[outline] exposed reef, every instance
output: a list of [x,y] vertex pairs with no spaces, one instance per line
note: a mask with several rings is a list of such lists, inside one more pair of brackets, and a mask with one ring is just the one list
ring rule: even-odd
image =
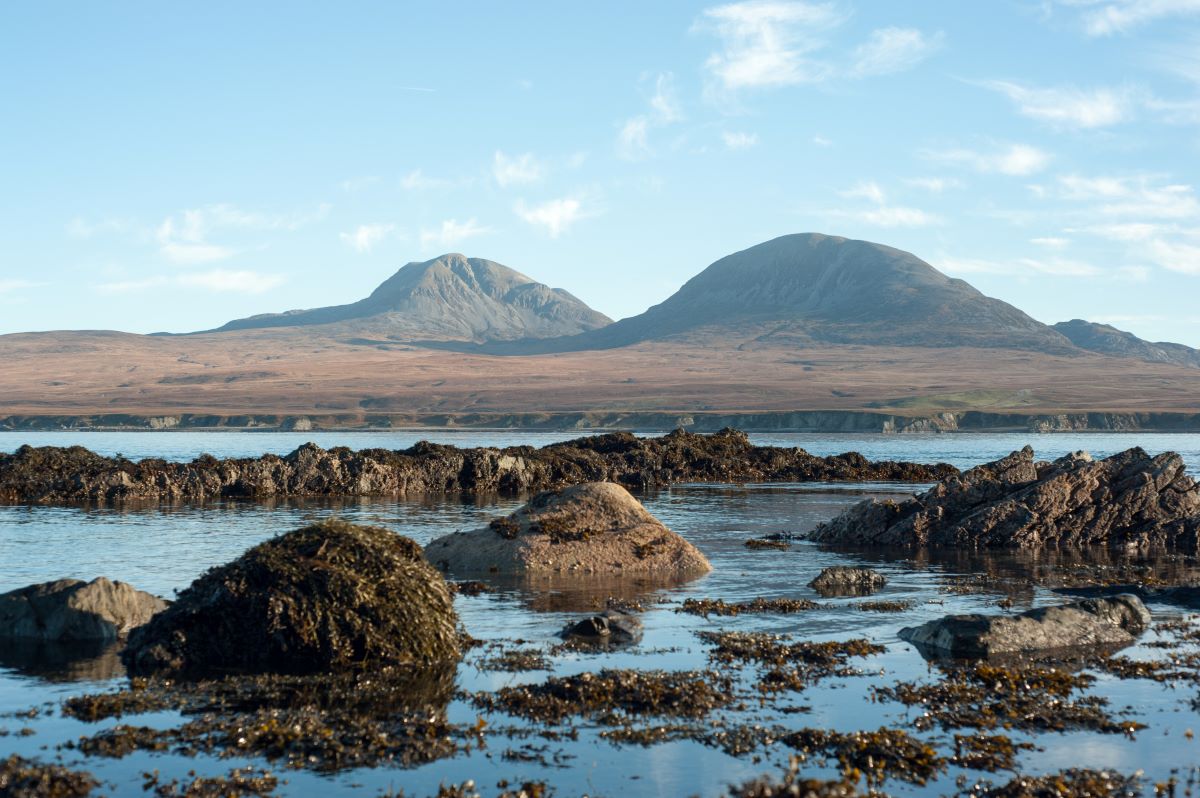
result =
[[363,496],[407,496],[450,493],[532,492],[588,482],[614,482],[630,488],[647,488],[683,482],[816,481],[876,481],[929,482],[958,473],[952,466],[886,461],[873,462],[854,452],[821,458],[800,449],[752,445],[744,432],[726,429],[708,436],[678,431],[656,438],[640,438],[625,432],[581,438],[536,449],[528,446],[465,449],[422,442],[404,450],[334,448],[327,451],[309,442],[286,456],[218,460],[205,454],[189,463],[102,457],[82,447],[22,447],[12,454],[0,454],[0,502],[45,504],[192,501],[235,498]]

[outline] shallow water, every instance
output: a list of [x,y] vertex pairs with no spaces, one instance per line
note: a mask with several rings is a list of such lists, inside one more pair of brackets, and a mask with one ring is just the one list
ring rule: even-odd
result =
[[[642,592],[646,630],[643,642],[632,650],[603,654],[566,653],[552,659],[558,676],[609,667],[678,670],[707,667],[707,647],[694,634],[701,630],[773,631],[813,640],[871,639],[888,647],[885,654],[856,662],[864,675],[830,679],[782,701],[812,710],[786,716],[758,707],[717,717],[850,731],[897,725],[948,750],[949,732],[916,732],[911,725],[920,710],[869,701],[870,687],[927,677],[931,667],[910,647],[897,639],[897,630],[956,611],[1000,612],[996,602],[1009,598],[1017,610],[1062,599],[1020,577],[1062,566],[1052,553],[1032,558],[832,552],[801,543],[784,552],[747,550],[747,538],[783,530],[803,531],[868,495],[907,495],[914,485],[683,485],[641,496],[649,510],[698,546],[713,562],[714,573],[685,585]],[[474,527],[521,504],[519,496],[473,500],[223,503],[132,510],[0,507],[0,591],[51,578],[108,576],[169,597],[210,566],[227,561],[266,537],[329,514],[396,529],[422,543],[454,529]],[[614,745],[597,737],[598,726],[581,720],[577,742],[489,738],[489,747],[413,769],[382,768],[325,776],[271,768],[288,782],[279,792],[290,795],[371,794],[402,787],[407,795],[432,795],[440,784],[474,779],[485,796],[497,794],[497,781],[546,780],[561,795],[719,795],[728,784],[782,769],[790,753],[779,745],[752,756],[734,757],[694,742]],[[54,746],[118,723],[86,724],[58,716],[53,707],[67,695],[119,686],[111,654],[71,673],[46,672],[11,647],[0,649],[0,730],[0,750],[75,764],[113,785],[105,794],[141,794],[139,773],[159,769],[165,779],[181,778],[190,770],[216,775],[247,764],[271,767],[265,760],[138,753],[120,760],[86,758]],[[1197,688],[1102,676],[1089,693],[1108,697],[1114,708],[1133,707],[1133,718],[1150,726],[1132,739],[1093,732],[1013,734],[1040,747],[1019,757],[1023,772],[1036,774],[1077,766],[1141,769],[1158,781],[1200,759],[1200,747],[1184,733],[1200,729],[1200,716],[1190,703]],[[289,450],[310,437],[325,445],[404,447],[421,436],[380,433],[330,436],[232,433],[110,433],[84,434],[0,434],[0,451],[25,443],[84,444],[102,452],[187,459],[204,450],[222,456]],[[483,640],[523,639],[548,648],[563,625],[609,591],[600,588],[553,592],[512,588],[455,600],[467,632]],[[1030,436],[754,436],[758,442],[800,445],[821,455],[855,448],[871,456],[974,464],[1022,445]],[[886,574],[890,583],[871,599],[914,601],[903,614],[881,614],[855,609],[858,598],[820,599],[806,585],[824,566],[867,562]],[[1049,456],[1084,447],[1101,454],[1140,444],[1154,452],[1169,448],[1183,452],[1194,470],[1200,462],[1200,435],[1090,436],[1032,436],[1039,453]],[[823,607],[799,614],[701,618],[673,612],[686,597],[744,600],[760,597],[813,598]],[[459,667],[459,688],[471,691],[545,679],[546,672],[496,673],[475,669],[476,651]],[[882,789],[897,795],[952,794],[959,774],[972,781],[986,775],[952,768],[925,787],[889,780]],[[526,745],[544,745],[564,766],[517,761],[503,754]],[[958,578],[982,574],[1017,578],[1012,584],[988,583],[979,594],[952,590]],[[527,443],[530,436],[509,434],[488,439],[459,433],[434,439],[467,445]],[[481,713],[458,699],[448,708],[451,722],[472,724]],[[178,715],[163,713],[118,722],[152,725],[178,723]],[[833,777],[836,768],[809,762],[805,775]],[[1124,652],[1135,657],[1162,657],[1163,651],[1142,645]],[[1180,616],[1179,608],[1152,606],[1156,621]],[[32,719],[12,714],[42,704],[49,710]],[[496,714],[488,722],[505,726],[510,719]],[[1159,562],[1160,573],[1181,565]]]

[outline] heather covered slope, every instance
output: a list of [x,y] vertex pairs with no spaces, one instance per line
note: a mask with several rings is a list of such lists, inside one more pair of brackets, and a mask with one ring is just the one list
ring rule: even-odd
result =
[[1124,358],[1131,358],[1153,363],[1168,363],[1200,368],[1200,351],[1182,344],[1165,342],[1150,342],[1109,325],[1075,319],[1054,325],[1054,329],[1066,336],[1077,347],[1101,354]]
[[225,332],[272,327],[337,326],[327,334],[359,334],[394,340],[435,341],[486,341],[565,336],[608,325],[611,321],[564,290],[549,287],[499,263],[450,253],[431,261],[409,263],[374,290],[370,296],[353,304],[259,315],[226,323],[215,332]]

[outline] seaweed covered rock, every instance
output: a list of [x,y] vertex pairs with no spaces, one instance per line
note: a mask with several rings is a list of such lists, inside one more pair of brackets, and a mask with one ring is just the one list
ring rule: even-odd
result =
[[573,486],[562,490],[541,493],[508,517],[495,519],[488,527],[450,534],[432,541],[426,549],[426,557],[441,568],[456,573],[491,573],[511,575],[539,575],[632,574],[672,577],[704,574],[712,567],[695,547],[657,520],[626,490],[617,484],[598,482]]
[[1151,615],[1140,600],[1134,595],[1121,595],[1110,598],[1095,598],[1058,606],[1045,607],[1010,616],[969,614],[949,616],[914,627],[901,628],[898,636],[918,647],[924,653],[936,656],[986,658],[991,656],[1079,648],[1119,648],[1130,644],[1150,626]]
[[817,577],[808,584],[823,597],[842,596],[856,596],[869,595],[885,585],[887,581],[886,577],[871,568],[840,566],[834,566],[823,569]]
[[198,674],[216,672],[314,673],[405,663],[427,664],[457,660],[460,652],[453,599],[442,576],[424,560],[418,544],[387,529],[331,520],[293,531],[253,547],[233,562],[209,571],[181,593],[171,607],[132,634],[122,657],[132,673],[173,671]]
[[70,770],[64,767],[27,759],[14,754],[0,761],[0,795],[4,798],[86,798],[100,784],[90,773]]
[[133,629],[146,623],[168,605],[164,600],[122,582],[100,577],[88,582],[76,579],[66,579],[32,585],[0,595],[0,639],[52,642],[113,641],[125,636]]
[[643,622],[635,615],[614,610],[607,610],[600,613],[573,623],[568,624],[561,634],[564,639],[587,645],[602,647],[628,645],[638,642],[643,636]]
[[1188,476],[1181,456],[1169,452],[1153,457],[1137,447],[1096,462],[1085,453],[1070,454],[1052,462],[1037,462],[1029,446],[1004,458],[941,481],[926,492],[902,502],[866,500],[807,534],[811,540],[839,545],[908,546],[950,546],[962,548],[1024,548],[1102,546],[1139,549],[1172,548],[1195,551],[1200,540],[1200,486]]

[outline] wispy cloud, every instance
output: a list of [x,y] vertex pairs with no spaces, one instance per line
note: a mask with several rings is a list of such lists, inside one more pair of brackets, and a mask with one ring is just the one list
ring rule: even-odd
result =
[[[649,112],[632,117],[622,122],[617,135],[617,155],[626,160],[639,160],[654,154],[649,139],[649,134],[652,129],[665,127],[683,120],[682,106],[676,96],[673,73],[660,73],[653,78],[653,93],[648,97]],[[647,81],[649,76],[643,76],[643,82]]]
[[1053,249],[1063,249],[1070,245],[1070,240],[1064,237],[1044,236],[1046,237],[1037,237],[1030,239],[1030,242],[1038,246]]
[[953,189],[962,187],[962,181],[955,178],[935,177],[924,177],[920,178],[912,178],[905,181],[909,185],[937,194]]
[[867,77],[904,71],[913,67],[940,48],[944,35],[939,32],[929,36],[917,29],[910,28],[888,27],[872,31],[867,40],[853,51],[853,61],[847,73],[852,77]]
[[107,295],[118,295],[144,292],[151,289],[168,285],[172,282],[167,276],[158,275],[140,279],[132,279],[107,282],[96,285],[96,289],[99,293]]
[[179,275],[176,280],[180,285],[218,292],[257,294],[266,292],[284,283],[287,279],[280,275],[259,273],[252,271],[237,271],[218,269],[212,271],[191,273]]
[[43,285],[42,283],[21,279],[4,278],[0,280],[0,295],[9,294]]
[[1200,247],[1188,244],[1163,240],[1155,240],[1150,243],[1149,250],[1151,259],[1158,265],[1168,270],[1191,275],[1200,275]]
[[522,219],[533,226],[542,228],[551,238],[556,238],[582,219],[597,215],[594,210],[585,210],[583,201],[577,197],[563,197],[531,206],[519,201],[514,207],[514,212]]
[[460,187],[471,183],[469,179],[457,179],[437,177],[426,175],[421,168],[417,168],[405,174],[400,180],[400,185],[403,190],[416,192],[421,191],[442,190]]
[[184,264],[206,263],[227,259],[236,253],[230,246],[211,242],[209,237],[216,232],[235,230],[248,231],[294,231],[326,217],[332,206],[323,203],[311,211],[283,214],[248,211],[229,204],[217,204],[185,210],[167,217],[156,227],[155,236],[162,255],[173,262]]
[[1044,259],[1030,258],[1018,258],[1011,261],[1000,261],[972,258],[941,257],[936,264],[939,269],[951,275],[967,275],[990,274],[1010,276],[1024,276],[1035,274],[1064,277],[1085,278],[1098,276],[1104,274],[1102,270],[1087,262],[1056,257]]
[[721,135],[724,143],[727,148],[733,150],[740,150],[754,147],[758,142],[758,138],[756,134],[745,132],[724,131]]
[[1200,202],[1191,184],[1165,183],[1153,175],[1139,174],[1129,176],[1097,176],[1063,175],[1058,180],[1058,196],[1064,199],[1097,203],[1094,210],[1109,216],[1121,217],[1122,224],[1152,219],[1200,220]]
[[93,221],[78,217],[74,217],[67,225],[67,233],[71,238],[88,239],[101,234],[125,234],[137,231],[139,227],[135,220],[115,218],[109,218]]
[[497,184],[503,188],[514,185],[523,185],[537,182],[543,177],[544,165],[530,152],[515,156],[510,156],[500,151],[495,151],[493,159],[493,177]]
[[982,86],[1005,95],[1013,102],[1022,115],[1058,126],[1088,129],[1106,127],[1127,121],[1133,116],[1135,105],[1134,94],[1129,88],[1108,88],[1082,89],[1071,86],[1042,88],[1026,86],[1011,81],[983,81]]
[[875,181],[865,181],[857,184],[851,188],[839,192],[840,196],[848,198],[855,198],[866,199],[878,203],[883,203],[885,200],[885,195],[883,189]]
[[358,225],[351,233],[344,232],[339,234],[339,239],[359,253],[369,253],[375,245],[379,244],[393,233],[396,229],[396,225],[389,223],[375,223]]
[[710,55],[704,64],[711,75],[727,90],[773,87],[820,82],[830,75],[831,69],[827,63],[809,57],[826,46],[826,33],[843,22],[844,14],[832,3],[787,2],[768,0],[752,0],[713,7],[704,11],[699,27],[711,29],[721,39],[722,49]]
[[492,232],[490,227],[479,225],[474,217],[463,222],[453,219],[444,220],[439,227],[422,229],[420,235],[420,244],[423,249],[428,249],[435,246],[442,249],[451,249],[470,239]]
[[966,166],[983,173],[996,173],[1011,176],[1028,176],[1044,170],[1050,163],[1051,155],[1031,145],[1019,144],[1009,144],[986,151],[980,151],[964,148],[953,148],[941,150],[928,150],[921,153],[926,159],[944,163]]
[[834,212],[835,216],[852,218],[876,226],[889,228],[902,227],[922,227],[941,223],[941,218],[918,208],[908,207],[888,204],[886,195],[882,187],[874,181],[865,181],[857,184],[849,189],[839,192],[840,196],[851,199],[861,199],[872,203],[872,207],[856,210]]
[[1107,36],[1126,32],[1136,27],[1166,18],[1200,14],[1200,0],[1059,0],[1059,4],[1066,7],[1080,9],[1081,19],[1085,32],[1091,36]]
[[343,180],[339,185],[342,191],[349,193],[353,193],[367,188],[373,185],[380,183],[381,178],[377,176],[362,176]]

